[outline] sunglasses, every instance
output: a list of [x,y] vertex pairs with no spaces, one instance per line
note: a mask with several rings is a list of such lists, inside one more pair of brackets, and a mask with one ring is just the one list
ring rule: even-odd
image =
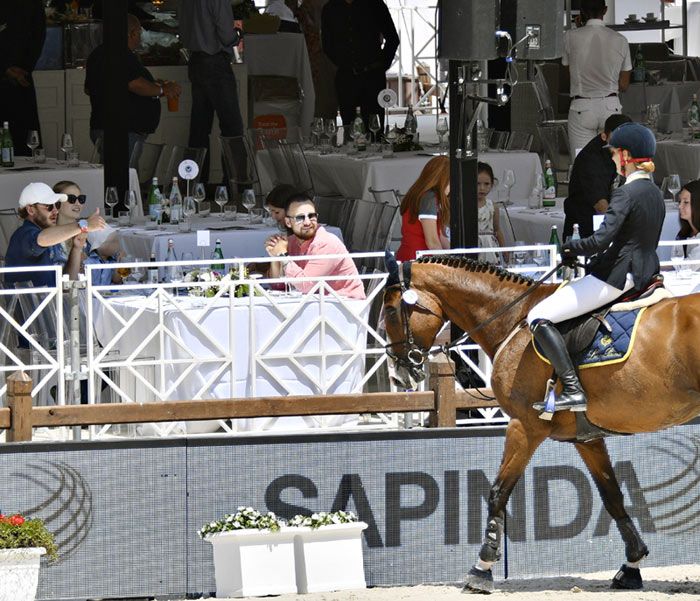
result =
[[[70,204],[74,204],[78,201],[81,205],[85,204],[87,199],[85,194],[76,195],[72,194],[67,194],[67,202]],[[60,205],[60,201],[56,204]]]
[[55,202],[57,203],[49,204],[39,203],[35,203],[34,206],[37,206],[45,208],[48,212],[50,212],[54,210],[58,210],[60,206],[60,202]]
[[316,212],[306,214],[301,214],[289,217],[292,219],[298,224],[302,223],[308,218],[309,221],[317,221],[318,217],[318,213]]

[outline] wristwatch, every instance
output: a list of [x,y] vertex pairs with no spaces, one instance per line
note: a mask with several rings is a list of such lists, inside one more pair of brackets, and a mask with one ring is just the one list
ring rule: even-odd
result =
[[289,256],[287,252],[283,252],[276,256],[281,257],[287,257]]
[[85,219],[81,219],[77,222],[81,230],[81,233],[88,233],[88,221]]

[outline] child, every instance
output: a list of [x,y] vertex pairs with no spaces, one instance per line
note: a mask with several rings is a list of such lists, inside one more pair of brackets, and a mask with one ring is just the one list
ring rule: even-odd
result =
[[[89,253],[83,265],[94,264],[100,264],[117,263],[121,256],[120,240],[118,231],[106,225],[104,229],[88,233],[88,237]],[[92,271],[92,285],[99,285],[122,284],[122,277],[113,269],[101,269]]]
[[[478,206],[478,221],[479,247],[488,248],[501,247],[505,246],[504,237],[500,227],[499,211],[495,209],[493,202],[487,197],[493,187],[495,178],[491,167],[488,163],[479,162],[477,166],[478,174],[477,184]],[[479,253],[479,259],[484,262],[499,263],[499,259],[495,252]]]

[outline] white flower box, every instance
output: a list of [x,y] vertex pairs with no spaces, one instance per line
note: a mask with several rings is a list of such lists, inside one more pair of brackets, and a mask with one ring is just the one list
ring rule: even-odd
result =
[[322,526],[317,529],[306,527],[295,528],[294,544],[296,563],[296,577],[298,593],[307,593],[366,588],[363,560],[361,533],[368,525],[363,522],[337,524]]
[[291,528],[282,528],[278,531],[246,529],[207,535],[206,540],[212,543],[213,548],[217,598],[275,595],[297,592],[294,561],[294,536],[297,529]]
[[37,590],[41,556],[47,551],[42,547],[28,547],[30,548],[0,549],[0,601],[34,601]]

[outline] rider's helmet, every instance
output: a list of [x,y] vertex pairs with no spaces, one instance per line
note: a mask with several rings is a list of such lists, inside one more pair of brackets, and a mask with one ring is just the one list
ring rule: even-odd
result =
[[639,123],[633,122],[624,123],[616,128],[609,137],[607,147],[610,147],[627,150],[635,160],[645,159],[650,160],[654,157],[656,148],[656,140],[654,135],[651,130]]

